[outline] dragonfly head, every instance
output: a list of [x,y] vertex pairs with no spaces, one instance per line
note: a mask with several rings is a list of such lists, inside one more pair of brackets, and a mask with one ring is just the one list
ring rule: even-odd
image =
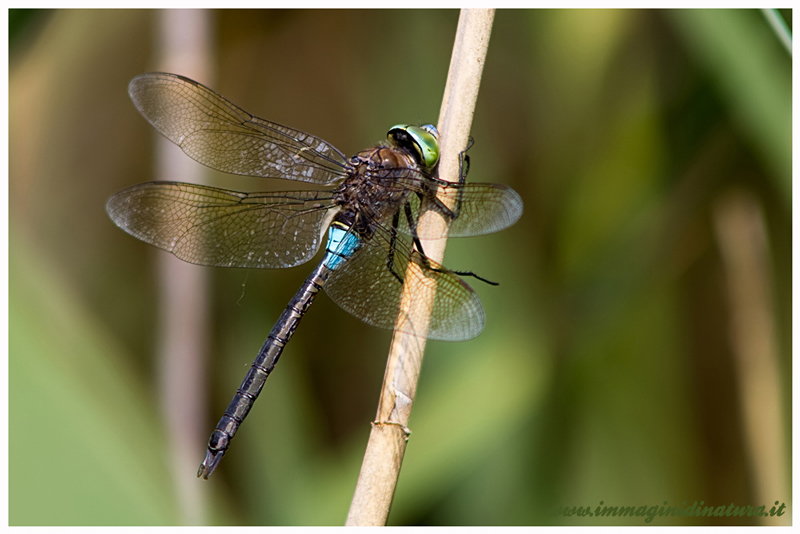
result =
[[438,142],[439,134],[434,125],[430,124],[419,126],[399,124],[392,127],[387,134],[388,139],[394,144],[407,149],[412,152],[420,164],[429,169],[434,167],[438,161],[439,157],[439,146]]

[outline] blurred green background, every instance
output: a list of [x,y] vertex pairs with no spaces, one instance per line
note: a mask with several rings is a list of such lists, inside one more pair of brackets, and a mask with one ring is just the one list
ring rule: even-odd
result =
[[[645,525],[643,518],[594,518],[554,515],[558,507],[708,504],[791,505],[791,58],[758,10],[706,11],[497,11],[473,127],[471,181],[505,183],[521,194],[526,210],[518,224],[496,235],[449,242],[445,264],[501,282],[498,288],[474,282],[486,309],[487,327],[479,338],[465,343],[429,342],[411,424],[411,436],[390,518],[391,525]],[[138,74],[156,69],[158,11],[10,11],[10,185],[9,520],[12,525],[164,525],[197,523],[251,525],[340,525],[344,522],[378,399],[391,333],[366,326],[322,296],[315,302],[221,466],[208,482],[171,469],[158,391],[159,285],[155,250],[116,229],[103,210],[107,197],[132,184],[154,179],[154,132],[127,98],[127,82]],[[211,11],[214,80],[199,79],[251,113],[313,133],[350,154],[381,140],[390,124],[437,121],[459,12],[455,11],[234,11]],[[204,436],[212,430],[278,315],[312,266],[280,271],[208,269],[211,306]],[[759,524],[754,517],[656,518],[651,524]],[[291,184],[213,175],[214,184],[234,189],[291,188]],[[201,440],[189,463],[198,465],[206,443]]]

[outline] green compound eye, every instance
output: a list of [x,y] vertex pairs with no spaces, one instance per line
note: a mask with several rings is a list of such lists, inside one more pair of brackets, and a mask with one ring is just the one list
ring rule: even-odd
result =
[[404,147],[413,151],[421,164],[428,168],[434,167],[438,161],[439,157],[438,132],[433,125],[427,124],[422,126],[406,125],[399,124],[392,127],[389,131],[387,137],[399,146]]

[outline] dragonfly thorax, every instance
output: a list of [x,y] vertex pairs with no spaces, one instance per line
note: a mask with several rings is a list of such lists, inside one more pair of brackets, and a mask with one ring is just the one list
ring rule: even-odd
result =
[[395,169],[410,168],[419,169],[420,165],[411,150],[401,147],[378,146],[360,151],[351,160],[355,168],[355,172],[365,172],[374,171],[377,169]]
[[411,191],[397,183],[402,178],[419,177],[422,171],[414,156],[407,149],[383,146],[365,150],[358,153],[350,160],[351,166],[347,177],[334,194],[336,203],[342,206],[342,211],[359,215],[356,219],[369,220],[381,220],[397,211]]

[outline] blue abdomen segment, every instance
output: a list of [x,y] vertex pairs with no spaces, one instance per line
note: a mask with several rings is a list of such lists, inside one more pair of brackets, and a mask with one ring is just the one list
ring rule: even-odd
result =
[[357,250],[360,245],[361,240],[354,232],[350,231],[350,227],[338,221],[334,221],[329,228],[328,233],[328,242],[326,248],[326,255],[322,262],[333,271],[345,260],[351,256]]

